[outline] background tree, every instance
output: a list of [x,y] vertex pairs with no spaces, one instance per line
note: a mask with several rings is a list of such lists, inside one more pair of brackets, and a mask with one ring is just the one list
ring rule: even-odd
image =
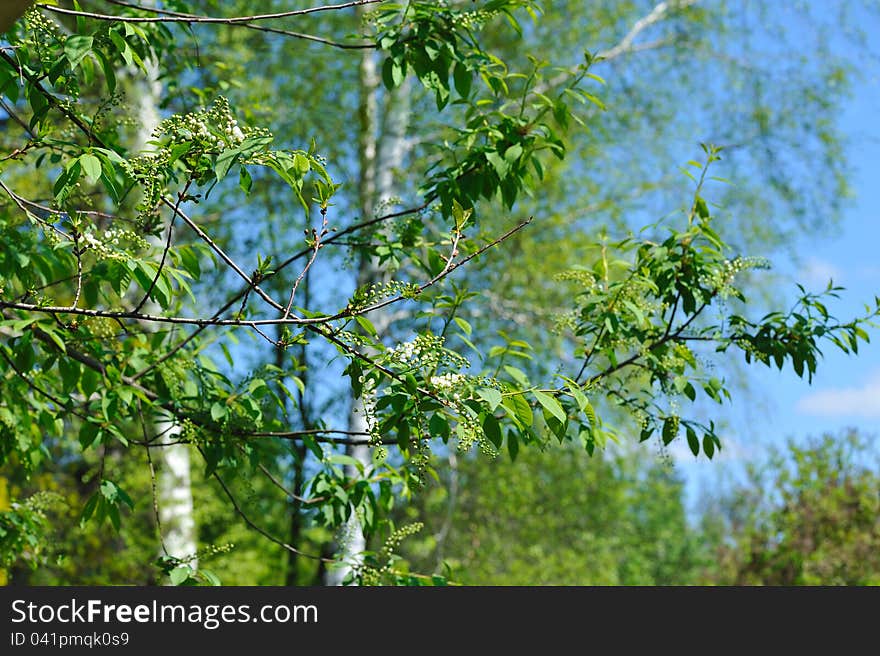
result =
[[750,464],[747,478],[719,498],[709,501],[703,510],[701,530],[706,537],[714,563],[704,574],[706,580],[725,585],[877,585],[880,580],[880,559],[877,554],[880,543],[880,480],[876,448],[873,441],[853,430],[841,436],[827,435],[800,443],[790,440],[785,448],[776,450],[765,461]]
[[432,531],[404,543],[401,554],[415,571],[451,571],[453,580],[482,585],[671,585],[688,583],[703,563],[698,534],[688,525],[682,480],[668,464],[646,458],[645,453],[615,454],[607,452],[588,459],[579,448],[525,451],[514,464],[505,459],[455,458],[442,472],[442,485],[430,485],[416,502],[400,510],[401,521],[423,521]]

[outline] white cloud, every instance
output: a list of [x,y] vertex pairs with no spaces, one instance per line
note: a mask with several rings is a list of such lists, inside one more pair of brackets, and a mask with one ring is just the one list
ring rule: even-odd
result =
[[857,387],[834,388],[813,392],[801,398],[796,405],[799,412],[812,415],[837,416],[848,416],[866,418],[880,418],[880,371],[871,377],[863,384]]
[[814,256],[810,256],[806,261],[804,265],[799,272],[797,279],[807,287],[811,289],[825,288],[830,280],[833,280],[835,284],[839,284],[843,277],[843,273],[839,268],[829,261]]

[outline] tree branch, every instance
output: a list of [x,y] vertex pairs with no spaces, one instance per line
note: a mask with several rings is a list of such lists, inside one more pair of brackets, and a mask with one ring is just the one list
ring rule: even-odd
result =
[[[268,14],[259,14],[247,16],[225,17],[217,17],[194,15],[168,11],[128,4],[122,5],[159,15],[153,17],[119,16],[67,9],[53,5],[38,3],[36,7],[55,13],[121,23],[205,23],[235,25],[267,20],[293,17],[316,13],[343,9],[378,3],[384,0],[354,0],[350,2]],[[13,0],[12,5],[21,4],[21,0]]]

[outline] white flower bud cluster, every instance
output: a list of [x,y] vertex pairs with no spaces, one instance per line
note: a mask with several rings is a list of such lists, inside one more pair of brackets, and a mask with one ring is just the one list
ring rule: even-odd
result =
[[271,136],[269,132],[263,129],[241,127],[233,115],[227,99],[219,96],[209,109],[171,117],[162,122],[153,133],[156,138],[167,136],[171,138],[172,143],[182,143],[196,140],[204,150],[221,151],[229,147],[237,146],[250,135]]
[[[98,236],[90,230],[86,230],[79,235],[80,245],[92,251],[94,255],[100,259],[112,260],[122,262],[127,260],[130,256],[131,246],[135,249],[144,249],[148,247],[146,240],[139,235],[130,231],[110,227],[102,236]],[[125,250],[120,250],[120,245],[124,242],[129,242]]]
[[226,127],[226,132],[227,136],[235,142],[238,143],[242,142],[245,138],[244,134],[239,127],[236,121],[234,120]]
[[[459,417],[458,444],[458,450],[463,453],[469,451],[475,443],[479,442],[483,451],[486,452],[486,447],[483,443],[485,440],[481,426],[477,418],[469,413],[463,412]],[[487,445],[491,448],[491,444]]]
[[563,334],[567,332],[573,332],[577,329],[578,323],[578,312],[571,310],[569,311],[555,314],[552,318],[553,322],[552,329],[553,334]]
[[400,281],[392,281],[382,284],[372,284],[364,287],[357,290],[349,304],[349,308],[354,309],[361,309],[371,304],[381,300],[395,296],[401,296],[405,298],[415,298],[420,291],[419,285],[412,283],[407,283]]
[[123,166],[127,174],[140,185],[142,197],[137,206],[142,218],[145,214],[152,212],[159,202],[164,191],[166,177],[162,170],[162,164],[167,158],[167,154],[146,153],[125,161]]
[[496,16],[499,12],[490,10],[479,9],[473,11],[455,12],[450,19],[450,23],[455,26],[468,30],[479,29],[487,22]]
[[66,40],[66,36],[55,22],[43,15],[37,7],[31,7],[24,15],[24,20],[28,28],[28,32],[25,41],[40,58],[43,64],[54,63],[54,57],[58,55],[50,45]]
[[591,272],[584,269],[570,269],[554,275],[553,279],[556,281],[569,281],[577,283],[585,289],[589,290],[597,288],[597,281],[595,275]]
[[362,386],[362,392],[360,402],[360,408],[356,408],[354,412],[362,412],[368,433],[370,434],[370,441],[376,444],[381,443],[381,435],[378,430],[378,422],[376,411],[377,397],[375,393],[376,387],[376,380],[362,375],[359,380]]
[[390,358],[402,364],[407,364],[416,361],[422,350],[417,340],[402,343],[388,350],[385,354]]
[[720,298],[727,298],[733,290],[732,284],[738,274],[744,271],[754,269],[770,269],[770,264],[767,259],[759,257],[737,257],[732,260],[725,260],[720,267],[710,275],[704,277],[701,281],[702,284],[706,285],[718,290],[718,294]]
[[[449,392],[459,389],[467,383],[467,378],[461,374],[455,373],[446,373],[436,376],[432,376],[430,380],[431,384],[439,390]],[[457,400],[461,397],[456,393],[452,396]]]
[[416,367],[436,368],[442,366],[449,369],[462,369],[469,366],[469,361],[459,354],[443,347],[444,341],[441,336],[429,335],[418,335],[414,340],[400,344],[386,351],[385,355],[387,362]]
[[82,321],[82,325],[88,334],[104,340],[109,340],[114,338],[117,334],[119,330],[119,326],[111,319],[103,317],[87,317]]

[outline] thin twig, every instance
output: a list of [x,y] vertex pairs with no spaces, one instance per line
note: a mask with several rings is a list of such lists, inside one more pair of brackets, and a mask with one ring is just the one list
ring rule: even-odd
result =
[[292,431],[266,431],[249,433],[253,437],[274,437],[287,438],[304,436],[309,435],[337,434],[355,436],[368,436],[369,432],[359,431],[352,431],[336,429],[329,429],[318,428],[314,429],[308,429]]
[[146,422],[143,413],[142,402],[138,398],[138,411],[140,415],[141,425],[145,443],[147,443],[145,450],[150,472],[152,502],[152,506],[156,523],[157,532],[162,550],[165,555],[169,555],[164,539],[161,522],[158,500],[157,478],[149,446],[149,440],[146,429]]
[[275,486],[289,497],[303,504],[311,504],[325,500],[323,497],[311,498],[311,499],[300,496],[289,490],[261,463],[257,467],[270,481]]
[[[442,271],[418,287],[418,292],[420,293],[446,277],[454,271],[507,239],[524,228],[532,222],[533,218],[531,216],[492,241],[486,244],[473,253],[457,262],[453,263],[454,256],[457,251],[457,246],[460,234],[454,238],[452,253],[449,257]],[[364,315],[403,300],[408,297],[400,295],[374,304],[361,309],[349,311],[346,315],[339,315],[333,318],[341,318],[348,316]]]
[[[234,25],[254,30],[277,34],[294,38],[312,41],[342,49],[377,49],[376,43],[357,44],[343,43],[309,34],[260,25],[250,22],[245,23],[238,23]],[[195,15],[150,7],[142,6],[117,0],[106,0],[112,4],[167,16],[186,18],[199,18]]]
[[297,289],[315,261],[319,252],[323,245],[322,240],[328,232],[327,210],[325,206],[321,211],[322,221],[322,225],[320,233],[312,228],[312,237],[314,242],[312,255],[303,269],[295,281],[292,287],[288,303],[285,309],[284,318],[288,318],[292,308]]
[[[31,380],[28,377],[3,350],[0,350],[0,355],[15,373],[21,379],[27,384],[29,388],[53,402],[60,409],[65,408],[65,402],[42,388]],[[86,419],[86,416],[75,411],[71,412],[82,419]]]
[[[698,309],[673,333],[667,333],[659,339],[646,347],[646,351],[651,351],[661,346],[671,340],[677,340],[687,327],[708,307],[715,295],[715,291]],[[590,385],[601,379],[606,377],[619,370],[636,363],[645,354],[638,352],[626,359],[590,377],[585,384]]]
[[185,213],[179,208],[177,204],[172,203],[167,197],[163,197],[161,202],[173,211],[178,216],[223,260],[225,264],[235,272],[240,277],[264,300],[276,310],[283,311],[284,307],[278,303],[273,299],[237,265],[213,239],[206,233]]
[[[221,487],[224,493],[230,501],[236,512],[245,522],[248,526],[267,539],[287,550],[301,556],[325,562],[335,562],[334,560],[304,552],[289,544],[277,538],[251,520],[251,519],[241,508],[234,496],[216,470],[212,475]],[[200,453],[205,454],[199,449]]]
[[[325,247],[344,236],[384,221],[420,212],[427,208],[428,203],[423,203],[422,205],[391,213],[352,225],[324,240]],[[184,348],[211,324],[207,323],[200,326],[156,361],[133,376],[135,380],[150,372],[156,367],[176,355],[180,350]],[[219,309],[213,314],[212,319],[218,319],[240,300],[244,308],[244,300],[252,288],[248,286],[243,288],[233,296]],[[297,260],[308,255],[312,249],[305,249],[288,258],[275,267],[272,273],[265,276],[264,280],[276,275],[282,270]]]
[[80,299],[82,288],[83,276],[82,255],[85,249],[79,246],[79,233],[77,229],[74,229],[72,236],[74,241],[73,248],[73,253],[75,257],[77,266],[76,279],[76,286],[74,298],[70,309],[76,309]]
[[134,309],[134,313],[140,311],[149,299],[156,285],[164,267],[171,244],[173,235],[174,226],[180,205],[185,197],[192,183],[192,179],[188,179],[184,187],[183,191],[178,193],[178,199],[175,205],[168,228],[168,233],[162,255],[156,273],[151,282],[142,299]]
[[37,3],[36,7],[56,13],[121,23],[125,22],[134,23],[208,23],[234,25],[267,20],[300,16],[320,12],[338,10],[381,2],[383,0],[352,0],[354,1],[338,4],[334,4],[277,13],[230,17],[218,17],[204,16],[157,10],[152,8],[130,5],[128,6],[159,14],[154,17],[118,16],[89,12],[72,10],[42,3]]
[[72,236],[68,234],[53,224],[39,217],[35,214],[29,211],[25,205],[35,205],[14,192],[0,180],[0,186],[4,191],[13,201],[19,209],[29,217],[33,217],[43,226],[49,228],[67,241],[73,241]]
[[[406,299],[402,294],[360,309],[347,308],[333,315],[306,318],[292,317],[285,318],[244,320],[240,319],[222,319],[213,317],[208,318],[153,315],[132,311],[118,311],[87,309],[53,306],[43,306],[27,303],[4,301],[0,300],[0,307],[50,314],[76,314],[86,316],[106,318],[127,319],[149,322],[204,326],[225,326],[248,327],[254,329],[270,342],[275,342],[259,330],[259,326],[278,325],[299,325],[309,327],[320,326],[337,320],[366,314]],[[443,270],[417,288],[420,292],[435,284],[465,264],[508,238],[526,226],[533,220],[531,216],[500,236],[458,262],[453,262],[451,256]],[[252,283],[254,289],[270,302],[277,309],[283,311],[284,307],[278,304],[264,293],[257,284]],[[213,243],[209,236],[203,235],[209,243]],[[242,271],[240,275],[249,280]],[[182,212],[178,212],[182,217],[187,216]]]
[[0,100],[0,106],[9,117],[25,130],[25,131],[34,141],[38,138],[29,125],[20,117],[14,111],[1,97]]
[[[340,438],[326,437],[318,435],[314,437],[315,442],[322,443],[331,444],[339,446],[388,446],[397,445],[398,441],[393,438],[382,438],[378,440],[370,439]],[[297,434],[297,430],[286,433],[282,432],[272,435],[268,435],[265,433],[252,433],[244,436],[248,438],[271,437],[281,439],[287,439],[297,441],[301,441],[303,436]]]

